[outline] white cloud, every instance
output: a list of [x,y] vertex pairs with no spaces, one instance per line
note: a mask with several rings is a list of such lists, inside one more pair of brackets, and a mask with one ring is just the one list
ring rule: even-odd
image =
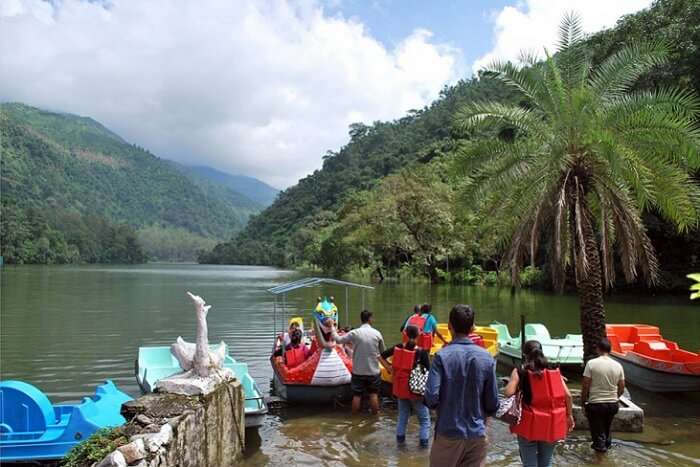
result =
[[113,0],[103,4],[74,0],[50,3],[42,0],[1,0],[0,5],[0,98],[93,117],[134,143],[148,148],[158,155],[190,163],[206,164],[230,171],[253,175],[279,186],[287,186],[319,166],[326,149],[336,149],[347,140],[347,125],[361,118],[367,121],[400,117],[410,108],[420,108],[435,98],[444,84],[458,79],[464,71],[459,50],[433,41],[429,31],[418,29],[391,49],[374,39],[359,21],[328,15],[318,2],[303,0],[293,4],[283,0],[239,2],[220,0],[174,2],[170,0],[139,1]]
[[584,31],[589,33],[613,26],[622,15],[635,12],[650,5],[652,0],[526,0],[513,6],[507,6],[493,14],[494,30],[493,48],[474,62],[473,70],[481,69],[496,59],[517,60],[521,51],[536,53],[543,57],[543,47],[547,47],[550,52],[554,50],[557,37],[557,28],[564,14],[571,11],[577,12],[582,16]]

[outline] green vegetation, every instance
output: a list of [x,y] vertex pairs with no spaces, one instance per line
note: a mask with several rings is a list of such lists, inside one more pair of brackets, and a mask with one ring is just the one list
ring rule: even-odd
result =
[[[539,241],[518,252],[518,264],[522,266],[530,250],[536,250],[529,275],[498,273],[510,267],[514,257],[504,240],[524,218],[533,199],[526,198],[518,211],[519,199],[505,196],[516,190],[498,176],[510,167],[482,166],[473,158],[466,164],[465,154],[478,152],[490,156],[499,146],[515,157],[510,180],[518,180],[523,165],[544,161],[546,152],[538,144],[563,144],[562,129],[574,129],[577,147],[595,146],[599,158],[614,169],[584,167],[607,180],[606,193],[578,192],[579,206],[585,203],[589,222],[606,218],[602,275],[606,285],[623,286],[618,277],[636,280],[648,270],[658,288],[688,287],[684,275],[700,266],[700,237],[697,233],[697,137],[686,127],[696,114],[691,93],[700,91],[700,3],[688,0],[660,0],[649,9],[621,19],[617,26],[577,42],[570,53],[558,54],[521,69],[503,63],[495,75],[511,69],[516,79],[504,82],[488,72],[444,89],[436,102],[397,121],[350,125],[350,142],[339,151],[326,154],[322,168],[280,194],[274,204],[251,220],[244,230],[200,257],[200,262],[279,265],[323,269],[335,274],[363,271],[376,277],[421,275],[434,281],[445,280],[472,283],[539,285],[555,282],[558,287],[575,287],[574,263],[563,253],[575,250],[578,240],[560,227],[562,246],[557,254],[551,246],[553,223],[537,230]],[[492,110],[515,112],[499,128],[468,119],[470,109],[486,101]],[[553,91],[564,100],[544,109],[519,87],[518,79],[525,75],[535,79],[538,92]],[[601,73],[617,80],[608,95],[582,86],[584,72],[593,79]],[[540,183],[523,194],[534,198],[545,186],[556,187],[556,167],[545,167],[548,184]],[[638,132],[645,125],[670,125],[668,129],[645,128],[638,139],[603,126],[611,122]],[[608,98],[626,99],[615,116]],[[603,225],[590,224],[595,240],[600,241]],[[496,215],[509,209],[514,216],[508,220]],[[536,142],[533,134],[554,130]],[[576,190],[566,206],[576,208]],[[642,44],[666,44],[665,49]],[[648,104],[662,110],[653,114]],[[612,262],[624,250],[621,262]],[[578,67],[579,76],[567,74]],[[652,261],[651,247],[659,261]]]
[[[133,230],[159,224],[161,231],[147,230],[146,254],[161,259],[194,258],[197,250],[211,247],[211,243],[203,239],[219,239],[243,227],[250,215],[259,212],[261,206],[232,189],[201,177],[188,177],[172,163],[158,158],[143,149],[127,143],[92,119],[44,111],[21,104],[1,104],[0,109],[1,182],[3,218],[12,214],[24,231],[3,230],[1,246],[6,262],[120,262],[143,261],[143,255],[138,249],[127,255],[110,252],[111,244],[97,233],[87,234],[98,221],[120,232],[117,236],[133,238]],[[164,234],[164,247],[151,248],[159,242],[153,236],[159,232]],[[176,245],[185,245],[185,251],[175,251]],[[103,252],[96,253],[93,249],[95,242]],[[190,236],[185,242],[182,231],[189,232]],[[170,251],[174,256],[164,257],[164,251]],[[85,235],[92,236],[92,240],[84,240]]]
[[132,228],[124,224],[116,225],[110,223],[100,216],[92,215],[81,216],[78,212],[60,209],[42,210],[34,208],[22,209],[12,202],[2,199],[2,217],[0,221],[0,238],[4,261],[9,264],[46,264],[87,263],[142,263],[148,258],[137,241],[136,234]]
[[139,243],[145,251],[147,251],[151,260],[160,261],[191,262],[195,261],[201,252],[211,249],[217,244],[217,240],[194,234],[185,229],[153,225],[137,230],[136,235]]
[[690,298],[692,300],[700,298],[700,273],[692,273],[694,274],[689,274],[687,277],[692,280],[696,282],[690,286],[691,295]]
[[693,93],[669,87],[658,90],[631,91],[640,76],[668,60],[668,48],[661,43],[643,43],[622,47],[594,68],[589,48],[584,46],[579,17],[566,16],[561,26],[557,53],[541,62],[531,58],[526,68],[517,68],[509,63],[495,63],[488,68],[488,76],[501,81],[520,92],[524,105],[510,105],[492,101],[468,103],[457,115],[459,125],[472,132],[491,133],[491,137],[478,138],[464,148],[458,163],[467,180],[463,189],[468,206],[477,206],[477,217],[491,216],[491,225],[497,225],[506,246],[504,261],[511,267],[514,283],[527,258],[535,265],[541,241],[548,242],[545,249],[554,285],[559,291],[564,287],[567,269],[573,269],[581,307],[581,324],[586,358],[594,357],[596,344],[605,334],[604,289],[614,285],[616,256],[626,280],[632,283],[641,272],[650,285],[657,281],[657,258],[641,218],[643,209],[655,210],[683,232],[698,225],[700,202],[700,188],[686,171],[700,169],[700,135],[695,124],[700,114],[700,102]]
[[62,461],[60,465],[63,467],[81,467],[90,466],[100,461],[118,447],[127,443],[128,439],[121,428],[116,428],[110,429],[106,428],[97,431],[92,436],[73,447]]

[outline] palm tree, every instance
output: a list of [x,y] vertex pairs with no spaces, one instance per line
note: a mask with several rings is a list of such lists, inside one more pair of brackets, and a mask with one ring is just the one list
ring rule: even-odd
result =
[[485,76],[500,80],[521,94],[521,106],[494,102],[474,102],[457,112],[457,125],[473,134],[490,134],[467,143],[458,161],[466,175],[465,193],[469,202],[477,205],[484,218],[498,220],[506,247],[505,261],[510,265],[514,283],[528,258],[534,266],[540,243],[547,248],[554,287],[562,291],[568,267],[574,270],[580,305],[580,319],[586,359],[592,357],[595,344],[605,333],[603,291],[614,283],[616,256],[628,282],[643,276],[651,286],[657,281],[658,263],[640,214],[645,210],[655,211],[670,220],[681,231],[696,227],[700,216],[700,188],[687,173],[700,166],[700,131],[696,125],[700,114],[700,101],[689,91],[667,88],[650,91],[634,91],[633,86],[639,76],[666,61],[667,48],[663,43],[634,44],[619,50],[594,68],[584,40],[579,16],[569,13],[562,21],[556,55],[547,55],[541,62],[532,56],[523,58],[525,67],[498,61],[487,68]]

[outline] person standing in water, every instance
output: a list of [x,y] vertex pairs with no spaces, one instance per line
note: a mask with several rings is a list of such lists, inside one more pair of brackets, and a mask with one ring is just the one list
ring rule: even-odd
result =
[[381,384],[379,362],[380,355],[385,349],[383,337],[379,331],[372,327],[373,313],[367,310],[363,310],[360,315],[362,325],[358,328],[354,329],[343,335],[338,335],[335,326],[333,326],[332,337],[335,342],[339,344],[351,343],[353,348],[351,383],[351,389],[353,393],[352,406],[353,414],[359,413],[363,395],[368,394],[371,412],[376,415],[379,410],[379,393]]
[[[408,421],[412,411],[417,416],[419,423],[419,443],[422,448],[428,447],[430,432],[430,413],[428,408],[424,405],[422,396],[411,393],[409,386],[409,379],[411,371],[419,364],[428,371],[430,367],[430,361],[428,351],[417,346],[417,339],[419,335],[419,331],[417,327],[410,325],[404,329],[409,340],[405,343],[400,343],[381,353],[380,360],[382,364],[392,376],[392,393],[397,398],[399,410],[396,435],[397,443],[403,445],[405,441]],[[392,358],[392,363],[387,362],[387,358]]]
[[619,409],[619,398],[623,395],[625,387],[624,371],[621,365],[610,357],[611,345],[608,339],[602,338],[597,345],[596,349],[599,356],[587,362],[583,375],[581,397],[589,423],[592,440],[592,448],[596,453],[599,463],[612,444],[611,431],[612,422]]
[[405,328],[410,325],[416,326],[420,333],[417,342],[418,346],[429,351],[433,345],[434,336],[439,337],[443,343],[447,343],[446,339],[441,335],[437,329],[437,321],[435,317],[432,313],[432,304],[424,304],[421,306],[415,305],[413,314],[406,318],[400,329],[404,336],[404,344],[407,340],[405,332]]
[[550,467],[556,442],[564,438],[574,427],[571,395],[558,368],[551,368],[542,350],[541,343],[533,339],[525,343],[523,347],[524,360],[522,367],[513,369],[509,382],[504,391],[504,396],[509,397],[520,391],[522,395],[522,415],[520,424],[511,426],[511,432],[517,434],[520,457],[524,467]]
[[449,327],[453,340],[435,355],[428,377],[424,399],[426,405],[437,411],[435,435],[430,455],[430,463],[431,467],[474,466],[485,465],[487,452],[486,423],[487,417],[494,415],[499,407],[498,390],[495,367],[495,361],[487,351],[473,342],[468,336],[474,329],[474,312],[470,306],[460,304],[453,307],[449,315]]

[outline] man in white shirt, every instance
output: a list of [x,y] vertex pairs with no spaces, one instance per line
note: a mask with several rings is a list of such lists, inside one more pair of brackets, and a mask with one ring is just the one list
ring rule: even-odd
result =
[[382,334],[372,326],[372,312],[365,310],[360,313],[362,325],[344,335],[338,335],[334,326],[333,331],[333,338],[337,344],[351,343],[353,347],[353,366],[351,378],[351,388],[353,393],[352,408],[352,413],[359,413],[363,394],[367,393],[369,397],[371,413],[375,414],[379,411],[379,393],[381,382],[380,375],[379,356],[385,349]]
[[623,367],[609,356],[611,345],[607,338],[603,338],[597,345],[598,357],[589,361],[584,368],[581,397],[589,423],[592,440],[592,446],[599,458],[611,447],[611,428],[612,422],[619,409],[619,399],[624,392],[625,384]]

